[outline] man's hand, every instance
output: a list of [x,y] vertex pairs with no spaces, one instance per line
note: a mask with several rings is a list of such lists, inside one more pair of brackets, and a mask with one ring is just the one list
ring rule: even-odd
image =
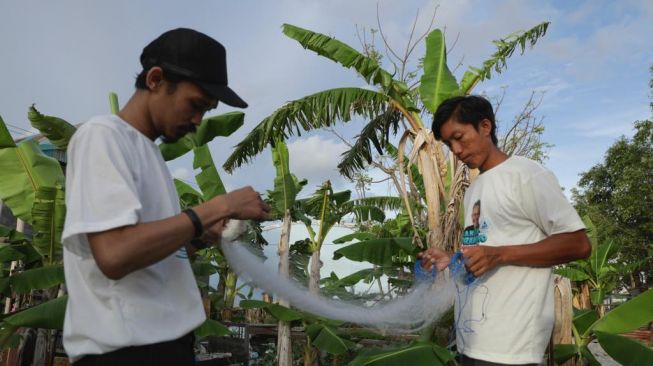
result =
[[429,270],[435,265],[438,271],[442,271],[449,265],[451,258],[451,254],[437,248],[430,248],[425,251],[418,253],[417,257],[421,259],[421,264],[424,269]]
[[218,222],[212,226],[205,229],[203,234],[201,240],[212,245],[216,245],[219,244],[222,236],[222,233],[226,225],[229,220],[228,219],[218,220]]
[[501,256],[501,247],[497,247],[480,245],[474,245],[472,246],[462,246],[462,250],[465,261],[465,265],[468,271],[472,273],[476,277],[478,277],[489,271],[503,263]]
[[267,214],[270,210],[270,208],[261,198],[260,194],[248,186],[230,192],[224,195],[219,196],[227,206],[229,208],[230,218],[245,220],[251,219],[256,220],[263,220],[267,219]]

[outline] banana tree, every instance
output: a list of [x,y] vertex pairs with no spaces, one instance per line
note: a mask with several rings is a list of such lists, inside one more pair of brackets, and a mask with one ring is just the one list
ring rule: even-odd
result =
[[597,230],[595,226],[589,217],[584,217],[584,221],[586,225],[589,238],[592,245],[592,251],[589,258],[572,262],[556,270],[556,273],[566,277],[578,284],[581,289],[579,296],[583,296],[583,288],[587,287],[589,290],[589,297],[592,304],[601,318],[605,312],[603,301],[606,295],[616,288],[620,277],[629,273],[641,263],[633,263],[629,265],[621,265],[617,263],[620,246],[613,241],[600,241]]
[[556,345],[554,351],[556,361],[559,365],[572,358],[581,359],[592,366],[600,364],[589,350],[588,344],[596,338],[604,350],[615,360],[624,365],[653,365],[653,349],[619,334],[628,332],[653,321],[653,288],[617,307],[600,318],[598,313],[594,309],[577,311],[573,320],[573,332],[575,343]]
[[[417,163],[426,187],[427,224],[429,229],[427,246],[454,247],[456,237],[447,233],[454,228],[467,177],[464,166],[453,157],[447,162],[442,145],[436,142],[422,119],[424,114],[433,113],[442,100],[455,95],[468,94],[477,83],[491,76],[491,71],[501,72],[505,67],[505,62],[519,45],[524,52],[527,43],[534,44],[546,31],[548,23],[543,23],[528,31],[514,34],[495,42],[499,50],[480,68],[472,68],[464,74],[460,87],[447,66],[444,36],[440,30],[434,30],[426,38],[426,53],[421,81],[415,87],[408,87],[404,81],[395,79],[372,58],[368,57],[349,46],[331,37],[287,24],[283,25],[283,33],[296,40],[303,46],[348,68],[352,68],[370,84],[379,89],[373,90],[362,88],[339,88],[322,91],[288,103],[267,117],[239,144],[223,166],[229,171],[249,161],[276,138],[283,138],[306,131],[327,127],[340,122],[350,122],[356,114],[369,121],[363,128],[352,148],[345,153],[339,167],[340,173],[351,178],[355,172],[370,163],[374,147],[380,153],[390,139],[390,132],[396,133],[402,121],[408,126],[400,140],[400,150],[405,149],[410,139],[413,148],[408,155],[411,162]],[[448,169],[457,180],[447,192],[443,184]],[[411,221],[415,221],[406,198],[406,191],[402,189]],[[397,155],[403,160],[404,153]]]

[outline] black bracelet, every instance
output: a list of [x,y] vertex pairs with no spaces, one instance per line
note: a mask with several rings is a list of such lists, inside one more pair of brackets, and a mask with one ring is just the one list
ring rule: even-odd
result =
[[188,216],[194,227],[195,233],[194,238],[200,238],[204,230],[201,221],[195,211],[191,208],[188,208],[182,211],[182,212]]

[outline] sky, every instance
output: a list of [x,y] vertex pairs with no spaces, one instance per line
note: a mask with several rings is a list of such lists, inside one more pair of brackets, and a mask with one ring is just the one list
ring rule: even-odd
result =
[[[633,136],[633,121],[651,118],[650,67],[653,63],[653,2],[649,0],[594,1],[476,0],[318,0],[219,1],[122,0],[104,1],[72,0],[3,0],[0,5],[0,114],[16,138],[33,133],[25,114],[32,103],[44,114],[59,116],[77,125],[95,115],[109,113],[108,92],[116,92],[123,105],[134,91],[133,82],[140,69],[139,56],[143,47],[164,31],[178,27],[196,28],[220,41],[227,48],[229,85],[248,102],[244,126],[228,138],[216,138],[210,145],[216,165],[221,166],[233,148],[260,121],[286,102],[332,87],[365,87],[365,81],[348,69],[304,49],[281,32],[281,25],[288,23],[332,36],[361,50],[357,29],[382,29],[392,49],[404,50],[417,15],[416,34],[425,31],[435,10],[434,28],[444,29],[449,49],[449,66],[462,65],[454,71],[458,80],[469,66],[479,66],[496,50],[491,41],[546,21],[552,22],[545,37],[532,49],[509,58],[507,70],[478,85],[474,91],[496,98],[505,90],[505,98],[497,114],[500,125],[512,121],[534,90],[543,98],[536,114],[545,126],[543,140],[553,145],[545,165],[555,173],[567,192],[578,183],[579,175],[601,161],[607,148],[622,136]],[[289,140],[291,170],[299,177],[309,179],[308,193],[329,178],[337,189],[351,188],[351,183],[339,176],[336,168],[340,154],[348,147],[329,131],[314,131]],[[272,188],[274,171],[269,151],[230,175],[220,171],[228,190],[251,184],[259,192]],[[168,164],[174,176],[193,183],[194,179],[191,157],[186,156]],[[360,130],[366,121],[356,120],[337,127],[338,132],[350,138]],[[391,194],[386,183],[374,184],[369,195]],[[415,61],[425,53],[422,42],[412,54]],[[231,107],[221,105],[209,115],[233,111]],[[392,70],[386,55],[384,67]],[[377,34],[377,46],[384,51]]]

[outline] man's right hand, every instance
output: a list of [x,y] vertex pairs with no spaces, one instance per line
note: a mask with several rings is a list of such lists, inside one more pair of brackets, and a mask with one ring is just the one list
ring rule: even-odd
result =
[[442,271],[449,265],[451,258],[451,254],[444,251],[438,248],[430,248],[422,252],[418,253],[417,257],[421,259],[422,267],[427,270],[431,270],[431,268],[435,265],[438,271]]
[[242,220],[249,220],[249,219],[261,221],[267,219],[267,213],[269,212],[270,208],[261,198],[260,194],[254,190],[250,185],[230,192],[224,195],[220,196],[223,200],[223,204],[227,206],[230,218]]

